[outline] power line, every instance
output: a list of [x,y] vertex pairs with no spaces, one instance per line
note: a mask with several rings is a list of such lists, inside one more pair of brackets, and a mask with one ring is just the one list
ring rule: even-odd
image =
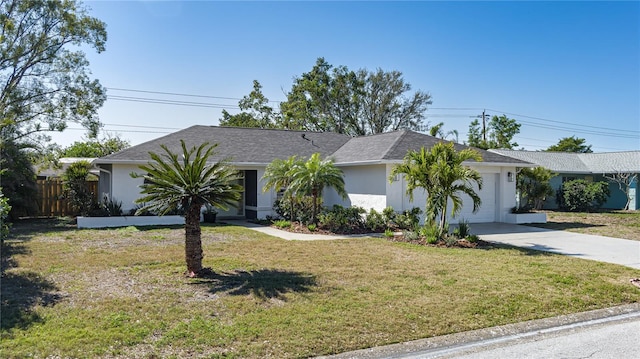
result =
[[[205,98],[219,99],[230,100],[234,100],[238,101],[243,99],[241,98],[225,97],[205,95],[187,94],[183,93],[165,92],[156,91],[140,90],[133,89],[117,88],[113,88],[107,87],[107,90],[121,91],[142,93],[157,94],[176,96],[190,97]],[[279,103],[283,101],[273,101],[269,100],[269,102]]]
[[512,113],[496,110],[490,109],[486,109],[489,111],[495,112],[497,113],[508,114],[512,116],[528,118],[546,122],[566,124],[567,125],[585,127],[591,128],[611,131],[640,133],[640,131],[632,130],[615,129],[606,127],[592,126],[561,121],[545,119],[543,118],[524,115]]
[[108,99],[133,102],[146,103],[160,104],[171,105],[188,106],[195,107],[216,108],[221,109],[237,109],[240,107],[232,105],[220,104],[198,102],[180,101],[174,100],[158,99],[138,97],[120,96],[108,95]]

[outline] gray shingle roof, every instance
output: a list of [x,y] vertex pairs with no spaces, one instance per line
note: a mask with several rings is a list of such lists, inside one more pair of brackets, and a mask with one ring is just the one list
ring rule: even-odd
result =
[[198,146],[205,142],[212,144],[217,143],[216,154],[211,160],[218,160],[224,158],[230,158],[233,163],[253,163],[268,164],[277,158],[284,159],[294,155],[308,157],[317,151],[324,157],[330,155],[351,138],[343,134],[297,131],[228,127],[206,126],[197,125],[129,148],[100,159],[96,163],[131,162],[145,162],[149,160],[148,152],[165,153],[159,146],[164,143],[173,153],[180,152],[180,140],[184,139],[187,146]]
[[594,174],[623,172],[640,173],[640,151],[611,152],[603,153],[579,153],[557,152],[533,151],[503,150],[493,149],[489,151],[536,164],[558,173],[590,173]]
[[[97,160],[96,163],[115,163],[119,162],[142,163],[149,161],[149,152],[164,153],[160,146],[164,143],[173,153],[180,152],[180,140],[184,139],[188,147],[197,146],[205,142],[212,144],[218,143],[217,154],[211,159],[231,158],[232,163],[268,164],[277,158],[284,159],[294,155],[306,158],[318,151],[323,157],[332,156],[336,164],[345,163],[401,161],[409,150],[418,150],[422,147],[430,147],[443,140],[428,135],[406,130],[397,131],[374,135],[351,138],[345,135],[327,132],[316,132],[209,126],[197,125],[129,148]],[[476,148],[481,153],[484,162],[520,165],[527,165],[525,161]],[[468,146],[454,144],[458,151]]]
[[[391,132],[353,138],[334,153],[333,157],[336,163],[353,163],[367,161],[401,161],[409,150],[417,151],[422,147],[430,148],[440,142],[449,142],[438,138],[417,132],[405,130]],[[484,162],[497,163],[509,163],[526,165],[524,161],[479,149],[475,148],[481,155]],[[461,150],[470,147],[454,143],[456,150]]]

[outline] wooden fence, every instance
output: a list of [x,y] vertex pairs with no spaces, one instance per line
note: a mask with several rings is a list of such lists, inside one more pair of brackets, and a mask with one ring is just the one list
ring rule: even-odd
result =
[[[74,215],[72,208],[66,200],[61,199],[63,192],[63,182],[59,179],[53,179],[49,180],[37,180],[38,196],[39,215],[48,217],[57,216],[63,216]],[[87,181],[86,183],[90,191],[95,194],[95,198],[97,201],[98,181]]]

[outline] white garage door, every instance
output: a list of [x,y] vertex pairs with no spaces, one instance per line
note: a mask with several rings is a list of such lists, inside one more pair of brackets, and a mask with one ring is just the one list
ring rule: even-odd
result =
[[452,224],[456,224],[461,218],[471,223],[478,223],[495,222],[496,218],[496,190],[497,174],[483,174],[483,183],[482,190],[478,191],[476,186],[476,192],[480,196],[482,203],[477,213],[473,213],[473,201],[466,195],[462,194],[463,202],[463,207],[459,214],[454,218],[450,220]]

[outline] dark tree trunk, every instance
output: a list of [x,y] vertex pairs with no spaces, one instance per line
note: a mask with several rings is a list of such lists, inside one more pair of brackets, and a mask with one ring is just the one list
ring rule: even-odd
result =
[[187,275],[195,278],[202,269],[202,263],[203,253],[201,239],[200,214],[201,206],[193,205],[187,211],[185,218],[185,256],[187,267]]

